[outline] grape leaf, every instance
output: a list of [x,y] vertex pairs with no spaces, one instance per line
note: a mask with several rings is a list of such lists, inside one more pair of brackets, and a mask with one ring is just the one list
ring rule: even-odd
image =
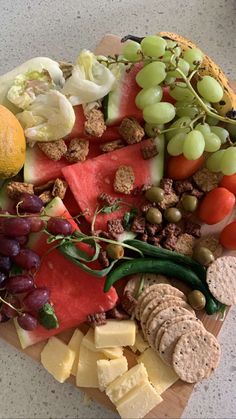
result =
[[54,309],[51,304],[47,303],[39,310],[38,315],[38,319],[39,323],[47,329],[52,329],[57,328],[59,327],[59,323],[56,315]]

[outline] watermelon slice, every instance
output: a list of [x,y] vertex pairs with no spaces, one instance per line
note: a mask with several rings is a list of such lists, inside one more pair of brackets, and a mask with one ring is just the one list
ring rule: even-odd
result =
[[137,95],[141,89],[136,82],[136,76],[142,66],[142,63],[138,63],[128,71],[126,66],[122,70],[122,74],[118,83],[115,89],[107,95],[103,102],[106,125],[119,125],[123,118],[128,117],[134,117],[140,121],[143,119],[142,111],[135,106],[135,99]]
[[[86,216],[87,221],[91,223],[95,211],[97,206],[97,198],[103,192],[118,198],[122,198],[127,203],[132,206],[139,207],[143,198],[139,196],[116,194],[114,193],[113,184],[115,173],[120,165],[125,165],[132,166],[135,176],[135,182],[134,187],[142,186],[144,184],[158,184],[163,175],[164,165],[164,138],[161,136],[155,139],[159,154],[153,158],[148,160],[144,160],[141,153],[141,148],[149,143],[150,140],[145,140],[137,144],[128,146],[118,150],[97,157],[93,159],[88,160],[83,163],[68,166],[62,169],[63,173],[76,200],[82,211],[89,210]],[[106,230],[107,222],[110,218],[119,218],[130,208],[126,206],[122,206],[122,208],[111,214],[101,214],[97,216],[95,226],[96,229]]]
[[[40,256],[44,256],[41,266],[35,277],[35,281],[38,286],[45,286],[49,288],[51,292],[51,301],[53,305],[60,324],[59,328],[48,330],[40,326],[35,331],[26,331],[20,328],[17,322],[15,322],[18,335],[23,349],[38,342],[46,339],[51,336],[59,333],[64,330],[78,325],[86,320],[88,314],[109,310],[114,306],[117,300],[117,293],[113,287],[108,294],[103,292],[104,280],[90,275],[82,270],[67,259],[56,249],[45,255],[45,251],[48,247],[46,240],[46,235],[44,234],[37,234],[30,244],[32,249],[36,251]],[[60,198],[55,198],[47,207],[47,214],[51,216],[65,216],[77,230],[78,227],[69,214]],[[84,243],[83,248],[89,248]]]

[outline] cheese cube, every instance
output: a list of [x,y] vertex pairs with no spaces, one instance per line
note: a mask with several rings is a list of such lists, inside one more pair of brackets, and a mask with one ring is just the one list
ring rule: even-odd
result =
[[101,348],[121,346],[125,346],[134,345],[135,342],[136,326],[135,322],[132,320],[121,320],[123,321],[115,320],[108,320],[105,325],[95,327],[95,344],[96,348]]
[[138,365],[136,365],[114,381],[106,388],[106,393],[110,400],[115,404],[122,398],[131,390],[135,387],[143,382],[148,380],[148,376],[147,371],[143,364],[141,363]]
[[110,360],[98,360],[97,363],[97,369],[98,377],[99,389],[102,391],[112,382],[123,374],[128,370],[128,365],[126,357],[122,356],[121,358]]
[[97,362],[98,360],[106,358],[104,354],[100,352],[94,352],[90,350],[84,346],[83,341],[80,347],[79,360],[76,378],[76,385],[79,387],[88,387],[97,388],[99,387],[97,369]]
[[161,394],[179,379],[179,378],[173,369],[162,361],[159,355],[150,348],[142,354],[137,358],[137,362],[143,363],[146,368],[150,382],[151,382],[159,394]]
[[41,360],[42,364],[47,371],[52,374],[55,379],[61,383],[63,383],[70,375],[73,364],[75,357],[75,352],[68,347],[64,342],[55,337],[51,337],[46,344],[43,349],[41,353]]
[[122,357],[123,353],[123,349],[122,347],[106,348],[97,349],[95,346],[94,339],[94,329],[90,328],[87,333],[84,337],[83,341],[83,345],[92,351],[97,352],[103,352],[106,357],[110,359],[114,359]]
[[152,385],[147,381],[145,381],[138,386],[133,389],[123,398],[117,403],[117,410],[122,419],[137,419],[142,418],[149,412],[157,405],[162,402],[162,398],[156,391]]
[[76,376],[78,367],[79,356],[80,348],[81,343],[84,336],[82,332],[78,329],[76,329],[73,334],[68,344],[68,347],[75,352],[75,359],[72,367],[71,374],[75,376]]

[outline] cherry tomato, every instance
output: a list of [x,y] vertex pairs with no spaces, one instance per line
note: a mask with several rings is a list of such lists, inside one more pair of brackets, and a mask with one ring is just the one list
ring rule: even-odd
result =
[[220,187],[214,189],[207,193],[200,204],[198,212],[199,219],[209,225],[215,224],[221,221],[228,215],[229,215],[233,208],[235,203],[235,196],[230,192],[227,189]]
[[236,221],[233,221],[224,228],[221,233],[220,236],[219,240],[221,245],[227,249],[232,250],[236,250]]
[[221,186],[227,189],[235,195],[236,195],[236,174],[232,174],[234,175],[226,176],[227,175],[223,176],[223,177],[220,183],[220,187]]
[[198,159],[194,160],[190,160],[186,159],[184,155],[182,154],[178,156],[174,156],[170,157],[167,163],[167,176],[174,180],[182,180],[186,179],[191,176],[198,170],[200,169],[204,162],[204,158],[203,155]]

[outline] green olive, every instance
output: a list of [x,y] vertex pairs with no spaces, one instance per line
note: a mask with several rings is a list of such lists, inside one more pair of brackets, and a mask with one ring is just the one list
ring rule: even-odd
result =
[[149,208],[146,214],[146,218],[148,222],[150,222],[152,224],[161,224],[162,220],[162,213],[156,208],[152,208],[154,207],[150,208]]
[[123,246],[122,246],[118,244],[108,244],[106,248],[106,252],[108,257],[112,259],[121,259],[124,255],[124,250]]
[[182,217],[182,215],[179,209],[178,209],[174,207],[173,208],[169,208],[165,210],[164,215],[165,219],[169,222],[172,223],[176,223],[180,221]]
[[213,254],[208,248],[200,246],[196,246],[193,253],[193,258],[201,264],[205,266],[207,266],[211,264],[214,260],[214,256]]
[[182,198],[181,202],[184,209],[185,210],[190,212],[194,212],[197,208],[198,204],[198,200],[195,196],[191,195],[186,195]]
[[206,299],[204,294],[200,291],[198,290],[194,290],[188,294],[188,301],[191,306],[194,310],[201,310],[205,307],[206,303]]
[[153,203],[157,203],[161,202],[164,198],[164,190],[161,188],[153,186],[146,191],[145,196],[149,201]]

